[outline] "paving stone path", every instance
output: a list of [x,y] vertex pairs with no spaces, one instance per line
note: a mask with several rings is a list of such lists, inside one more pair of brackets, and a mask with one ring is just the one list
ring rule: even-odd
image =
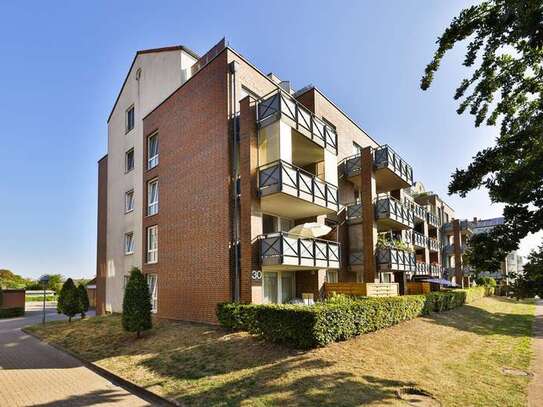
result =
[[[0,319],[0,406],[87,406],[92,405],[109,406],[146,406],[150,404],[105,379],[84,366],[76,359],[22,332],[21,327],[41,322],[42,313],[36,309],[30,309],[23,318]],[[47,311],[47,320],[65,318],[57,315],[54,308],[50,306]]]
[[535,355],[532,366],[532,372],[535,374],[528,388],[528,405],[531,407],[539,407],[543,406],[543,300],[538,300],[536,307],[536,311],[533,332],[534,337],[533,348]]

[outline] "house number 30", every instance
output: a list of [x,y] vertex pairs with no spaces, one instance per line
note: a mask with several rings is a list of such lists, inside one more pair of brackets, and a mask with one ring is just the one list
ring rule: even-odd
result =
[[262,274],[260,270],[253,270],[252,273],[252,279],[255,280],[261,280],[262,276]]

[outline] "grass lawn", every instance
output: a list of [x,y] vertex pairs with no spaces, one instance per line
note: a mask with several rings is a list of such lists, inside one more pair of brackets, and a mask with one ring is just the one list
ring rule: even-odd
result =
[[269,344],[244,333],[229,333],[217,327],[186,323],[161,322],[140,341],[120,329],[120,317],[116,315],[92,318],[71,322],[51,322],[44,327],[34,326],[30,331],[150,390],[188,405],[345,405],[402,405],[395,392],[401,387],[418,387],[430,393],[445,406],[526,406],[527,377],[506,376],[501,373],[502,366],[528,370],[531,357],[531,333],[534,311],[533,303],[519,303],[499,297],[490,297],[452,311],[406,322],[397,326],[308,352],[300,352]]
[[[43,295],[33,295],[29,296],[25,296],[25,302],[42,302],[43,300]],[[44,299],[48,302],[55,301],[57,300],[57,297],[54,295],[46,295],[46,299]]]

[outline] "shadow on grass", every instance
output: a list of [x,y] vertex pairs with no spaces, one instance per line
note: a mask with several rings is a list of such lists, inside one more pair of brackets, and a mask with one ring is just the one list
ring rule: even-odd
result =
[[[534,314],[511,313],[497,312],[493,313],[474,305],[465,305],[457,309],[451,311],[435,314],[425,318],[431,322],[440,325],[452,327],[462,331],[472,332],[481,335],[501,335],[515,337],[526,337],[532,335],[532,329],[534,318]],[[494,301],[513,304],[520,302],[502,297],[493,297]],[[531,302],[521,302],[527,304]]]

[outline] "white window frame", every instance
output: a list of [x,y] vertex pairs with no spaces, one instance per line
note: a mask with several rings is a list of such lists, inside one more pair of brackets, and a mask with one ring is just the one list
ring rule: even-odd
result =
[[[155,167],[159,164],[159,153],[160,149],[159,144],[159,139],[158,132],[156,132],[147,137],[147,169],[149,170]],[[157,150],[155,155],[151,156],[150,153],[150,143],[152,138],[156,138],[157,142]]]
[[[133,104],[128,108],[126,109],[125,114],[125,133],[128,133],[135,128],[135,105]],[[132,127],[130,127],[129,114],[130,111],[134,112],[132,114],[133,117],[132,122]]]
[[339,281],[339,274],[338,270],[327,270],[326,272],[325,281],[329,283],[338,283]]
[[130,255],[134,254],[135,250],[135,245],[134,232],[126,232],[124,235],[124,254],[126,255]]
[[[135,157],[134,148],[131,148],[125,152],[125,173],[128,173],[134,170],[135,166]],[[132,166],[133,167],[129,168],[129,155],[132,154]]]
[[[277,299],[277,303],[279,304],[283,303],[282,292],[282,281],[283,273],[286,273],[292,276],[292,285],[293,299],[296,298],[296,273],[291,271],[274,271],[270,272],[264,272],[262,278],[262,291],[263,299],[264,301],[265,285],[264,273],[274,274],[277,282],[277,291],[276,295]],[[262,301],[265,303],[272,303],[270,302]]]
[[[129,213],[133,211],[134,210],[135,202],[135,196],[134,189],[132,189],[125,192],[125,213]],[[131,203],[131,206],[128,204]]]
[[[151,274],[147,274],[147,283],[149,287],[149,292],[151,299],[151,312],[156,313],[158,308],[158,281],[157,274],[149,273]],[[154,283],[153,285],[153,281],[154,279]]]
[[[147,182],[147,216],[151,216],[157,214],[159,211],[159,187],[158,178],[155,178]],[[156,193],[154,197],[152,195],[153,185],[156,185]]]
[[[146,262],[149,264],[154,264],[158,262],[158,226],[154,225],[147,228],[146,235]],[[151,245],[151,236],[154,230],[154,239],[155,237],[154,245]]]

